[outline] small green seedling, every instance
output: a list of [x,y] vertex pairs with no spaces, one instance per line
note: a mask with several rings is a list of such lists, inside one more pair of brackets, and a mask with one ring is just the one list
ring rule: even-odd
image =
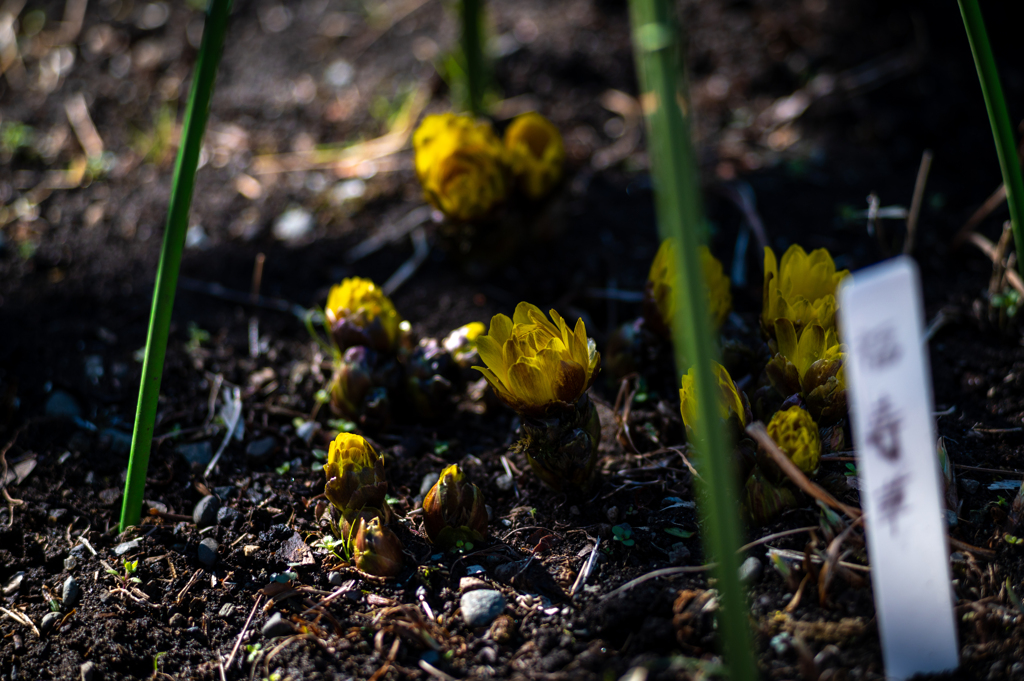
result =
[[211,334],[201,328],[194,322],[189,322],[188,327],[188,331],[189,339],[186,345],[186,349],[191,355],[200,349],[202,343],[208,342],[211,338]]
[[1007,534],[1002,537],[1007,543],[1015,546],[1019,546],[1024,544],[1024,539],[1011,534]]
[[247,662],[251,663],[259,657],[261,653],[263,647],[261,643],[254,644],[246,644],[245,648],[247,655]]
[[612,527],[613,537],[614,540],[619,542],[624,546],[630,547],[634,546],[635,542],[633,538],[632,527],[628,524],[624,523]]
[[120,573],[112,568],[107,568],[106,572],[114,577],[119,581],[122,588],[126,588],[131,584],[141,584],[143,580],[136,575],[138,570],[139,560],[131,561],[125,559],[123,562],[123,573]]
[[846,463],[845,466],[846,470],[844,474],[849,477],[855,477],[858,475],[856,465],[852,463]]

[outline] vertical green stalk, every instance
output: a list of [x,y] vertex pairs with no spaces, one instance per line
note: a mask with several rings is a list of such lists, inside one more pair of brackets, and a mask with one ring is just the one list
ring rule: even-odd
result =
[[745,598],[738,579],[740,534],[735,481],[730,447],[720,419],[712,363],[717,353],[711,325],[698,251],[703,223],[699,192],[699,179],[689,129],[689,102],[684,80],[683,57],[673,6],[668,0],[630,0],[634,46],[641,89],[641,101],[648,123],[648,144],[654,179],[656,210],[661,237],[675,239],[677,281],[672,285],[679,293],[672,325],[677,371],[686,372],[689,359],[695,368],[698,410],[697,437],[705,466],[702,470],[708,485],[701,509],[706,520],[705,547],[709,556],[718,561],[717,575],[723,606],[719,620],[732,680],[744,681],[756,678]]
[[958,0],[963,20],[976,66],[996,146],[997,153],[1006,193],[1017,256],[1017,265],[1020,272],[1024,274],[1024,198],[1024,184],[1013,130],[993,54],[979,6],[977,0]]
[[478,116],[483,114],[483,102],[486,79],[485,74],[485,63],[482,42],[482,0],[461,0],[461,17],[462,25],[461,38],[466,80],[466,86],[469,108],[474,115]]
[[173,173],[169,210],[156,278],[137,410],[120,524],[120,531],[139,523],[172,310],[193,193],[198,160],[209,111],[215,77],[222,51],[232,0],[211,0],[195,69],[192,86],[183,122],[182,138]]

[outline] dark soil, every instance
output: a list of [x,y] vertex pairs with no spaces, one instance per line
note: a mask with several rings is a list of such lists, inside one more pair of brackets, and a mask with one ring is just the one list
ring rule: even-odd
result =
[[[385,281],[414,251],[407,236],[354,263],[345,254],[369,236],[386,232],[422,203],[407,149],[358,169],[302,166],[267,174],[264,156],[379,137],[410,92],[422,87],[432,112],[449,108],[448,90],[434,68],[452,48],[455,28],[446,4],[434,0],[237,2],[216,90],[168,352],[142,526],[119,536],[117,530],[154,275],[176,146],[153,150],[160,110],[181,116],[203,17],[193,3],[90,2],[82,26],[60,24],[65,2],[29,2],[18,16],[19,58],[0,80],[0,227],[0,444],[9,474],[0,519],[0,679],[253,678],[691,678],[713,673],[716,644],[708,580],[700,573],[653,579],[615,595],[616,588],[657,568],[703,563],[691,476],[671,447],[684,441],[677,398],[666,376],[650,376],[647,402],[634,404],[629,423],[640,455],[628,453],[616,437],[615,385],[594,387],[604,427],[599,491],[583,502],[549,492],[510,448],[517,425],[510,410],[485,399],[434,425],[403,417],[386,430],[366,432],[384,454],[409,568],[392,581],[365,577],[317,545],[322,531],[314,516],[325,480],[317,454],[331,440],[326,407],[314,417],[322,428],[306,441],[296,428],[314,413],[325,361],[295,315],[245,303],[257,254],[266,254],[260,293],[305,307],[323,304],[329,286],[352,274]],[[1002,538],[1013,490],[989,490],[989,484],[1024,477],[1024,356],[1018,324],[993,321],[987,298],[991,264],[970,246],[952,249],[953,234],[1001,183],[989,126],[955,3],[840,0],[794,2],[682,1],[713,249],[729,270],[746,274],[732,289],[739,318],[754,329],[760,306],[761,259],[754,246],[736,270],[733,245],[743,221],[735,190],[749,188],[773,246],[828,247],[842,268],[870,265],[902,241],[903,221],[887,221],[883,241],[867,235],[864,218],[846,219],[874,191],[883,205],[909,205],[921,152],[935,152],[917,240],[929,320],[941,311],[948,320],[930,343],[939,430],[958,469],[959,520],[951,529],[962,667],[947,678],[1024,679],[1024,618],[1012,599],[1024,589],[1024,549]],[[527,1],[487,3],[496,44],[499,125],[523,107],[536,106],[563,131],[572,168],[563,195],[565,232],[474,279],[439,246],[393,300],[418,335],[438,335],[529,301],[585,320],[600,349],[615,326],[639,314],[639,304],[606,300],[600,289],[640,292],[657,245],[645,146],[630,110],[636,90],[626,4],[615,0]],[[883,670],[868,575],[850,570],[820,597],[813,582],[794,604],[795,585],[772,567],[763,544],[748,551],[765,569],[748,594],[763,678],[881,679]],[[417,514],[423,478],[459,462],[484,492],[491,511],[491,540],[460,555],[437,553],[425,540]],[[1024,112],[1024,70],[1017,36],[1024,14],[1010,2],[984,6],[1012,113]],[[184,457],[190,446],[220,447],[218,386],[240,386],[245,430],[208,478]],[[799,553],[825,549],[833,529],[810,501],[766,527],[748,528],[749,541],[794,528],[819,528],[766,542]],[[85,157],[65,105],[82,93],[107,162],[73,183],[64,172]],[[506,596],[506,615],[489,628],[470,629],[460,613],[460,595],[482,582]],[[793,122],[778,124],[773,103],[796,92],[821,92],[825,81],[834,85]],[[843,460],[824,463],[817,481],[852,505],[859,500]],[[298,240],[276,239],[274,223],[291,206],[310,211],[313,227]],[[191,519],[196,503],[211,493],[236,513],[201,531]],[[599,538],[595,567],[574,597],[568,593]],[[1002,205],[978,229],[996,241],[1007,210]],[[213,565],[200,562],[200,541],[213,538],[220,546]],[[292,635],[274,637],[263,626],[279,611]],[[254,459],[248,445],[274,437],[269,458]],[[69,576],[82,588],[78,602],[60,602]],[[629,523],[635,544],[617,541],[611,526]],[[18,122],[35,132],[31,144],[12,142]],[[514,471],[515,486],[504,485],[503,455]],[[36,630],[52,608],[61,614],[39,635]],[[209,285],[242,293],[241,303]]]

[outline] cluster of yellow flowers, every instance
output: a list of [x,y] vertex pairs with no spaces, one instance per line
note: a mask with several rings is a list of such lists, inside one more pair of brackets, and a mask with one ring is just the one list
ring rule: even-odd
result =
[[394,352],[402,321],[391,301],[378,286],[368,279],[355,277],[344,279],[341,284],[333,286],[329,292],[325,313],[334,341],[341,351],[353,346],[366,346],[380,352]]
[[561,135],[551,122],[539,114],[531,112],[517,116],[507,128],[503,142],[496,136],[489,122],[476,120],[470,116],[449,113],[426,116],[413,136],[416,172],[428,202],[452,220],[467,222],[486,218],[497,205],[505,201],[511,188],[517,185],[529,199],[538,200],[547,195],[561,180],[565,156]]

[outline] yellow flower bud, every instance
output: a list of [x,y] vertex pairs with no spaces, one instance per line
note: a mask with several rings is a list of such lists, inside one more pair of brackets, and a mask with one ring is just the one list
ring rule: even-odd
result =
[[513,319],[499,313],[491,319],[489,334],[476,338],[477,350],[486,367],[472,367],[482,373],[498,397],[507,405],[522,415],[542,418],[570,410],[592,384],[600,368],[600,355],[593,340],[587,337],[584,322],[580,319],[573,330],[555,310],[550,311],[551,321],[535,306],[522,301],[516,308]]
[[472,117],[448,114],[426,116],[413,136],[416,172],[424,191],[425,200],[453,220],[470,221],[485,217],[497,203],[502,202],[506,196],[504,150],[489,123],[475,121]]
[[834,327],[836,306],[835,294],[839,282],[849,274],[848,270],[836,271],[834,262],[827,250],[823,248],[812,251],[809,255],[800,246],[793,244],[782,256],[781,262],[777,263],[774,251],[769,247],[765,247],[763,303],[761,322],[764,333],[769,337],[773,334],[776,319],[784,318],[790,320],[798,333],[808,324],[817,324],[827,330]]
[[385,353],[393,352],[399,333],[399,326],[402,321],[389,298],[371,280],[359,278],[347,278],[339,285],[332,287],[329,293],[325,313],[335,342],[342,352],[350,346],[363,345]]
[[817,469],[821,454],[821,442],[818,427],[810,413],[796,405],[786,410],[777,412],[773,416],[767,427],[767,432],[792,461],[805,473],[811,473]]
[[358,526],[352,545],[352,557],[356,568],[368,574],[383,577],[394,577],[401,571],[403,564],[402,543],[393,532],[383,525],[378,517],[367,520],[359,517]]
[[[727,370],[721,365],[716,362],[712,362],[716,388],[718,393],[719,412],[722,419],[726,420],[735,415],[741,426],[745,426],[751,419],[749,404],[742,392],[738,390]],[[681,380],[681,388],[679,392],[681,404],[680,409],[683,420],[688,432],[692,431],[698,421],[698,403],[696,393],[696,382],[695,367],[691,367]]]
[[486,327],[480,322],[472,322],[452,331],[442,342],[443,347],[449,352],[456,363],[463,367],[469,367],[472,363],[480,361],[476,348],[476,341],[478,337],[486,333]]
[[766,373],[770,381],[779,393],[785,397],[801,392],[806,399],[808,409],[814,417],[830,421],[843,415],[846,405],[844,367],[845,353],[834,329],[826,330],[816,323],[808,325],[800,332],[799,339],[792,321],[781,317],[774,323],[775,343],[779,351],[766,367]]
[[537,200],[548,194],[561,180],[565,156],[563,140],[557,128],[545,117],[535,112],[529,112],[517,116],[506,130],[504,140],[509,165],[522,190],[530,199]]
[[[653,328],[663,335],[669,336],[677,297],[673,289],[675,278],[675,241],[667,238],[662,243],[652,263],[645,290],[645,318],[650,318]],[[729,278],[725,276],[721,262],[713,256],[707,247],[701,246],[699,252],[704,284],[706,288],[708,308],[712,323],[716,329],[721,327],[731,310],[732,301]]]
[[382,461],[371,445],[361,436],[349,433],[340,433],[331,444],[328,453],[328,462],[323,466],[327,479],[325,493],[329,501],[342,512],[353,511],[357,512],[367,508],[386,513],[388,508],[386,500],[387,484]]
[[437,483],[432,487],[423,500],[424,526],[430,541],[444,549],[452,548],[459,542],[481,541],[487,536],[487,514],[482,493],[477,486],[469,482],[457,465],[453,464],[443,470]]

